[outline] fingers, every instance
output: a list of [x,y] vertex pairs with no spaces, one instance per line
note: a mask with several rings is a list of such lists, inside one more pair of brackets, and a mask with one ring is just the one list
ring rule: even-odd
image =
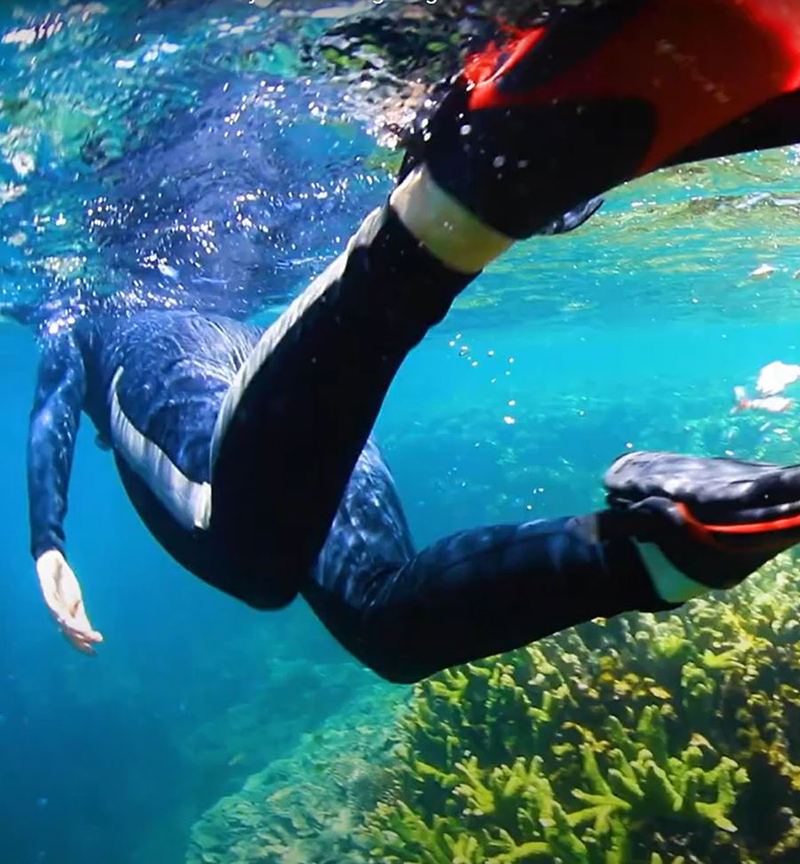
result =
[[63,620],[56,619],[63,636],[73,647],[82,653],[93,656],[96,655],[96,651],[95,646],[103,641],[103,637],[100,633],[89,628],[88,630],[78,628]]
[[52,615],[67,641],[82,653],[94,655],[96,652],[93,646],[102,642],[103,638],[102,634],[94,629],[89,621],[81,596],[73,597],[70,602],[56,592],[47,592],[45,600]]
[[50,609],[53,616],[63,635],[71,645],[83,653],[92,655],[96,653],[94,646],[103,642],[103,637],[101,633],[93,629],[86,614],[81,607],[77,615],[65,615],[56,610]]
[[80,652],[88,656],[96,656],[96,651],[92,642],[88,641],[83,635],[65,627],[60,625],[62,634],[68,643],[74,648]]
[[77,643],[89,647],[94,644],[100,644],[103,640],[102,635],[92,627],[84,608],[83,602],[80,598],[71,608],[67,607],[64,611],[56,614],[56,621],[64,634],[70,642],[78,647]]
[[64,632],[70,634],[83,641],[94,644],[98,644],[103,642],[103,637],[101,633],[93,629],[85,615],[84,614],[83,621],[75,618],[65,619],[56,619],[59,626]]
[[53,550],[42,555],[37,561],[37,573],[44,599],[49,610],[67,641],[77,650],[85,654],[96,654],[94,646],[104,641],[102,635],[92,627],[86,612],[78,579],[60,552]]

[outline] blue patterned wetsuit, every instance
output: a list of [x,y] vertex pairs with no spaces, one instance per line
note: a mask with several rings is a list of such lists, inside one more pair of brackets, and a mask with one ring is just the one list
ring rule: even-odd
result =
[[210,313],[154,311],[128,315],[96,313],[46,338],[30,431],[29,472],[33,555],[63,546],[68,481],[80,412],[84,409],[113,451],[124,485],[140,516],[162,545],[189,571],[259,609],[282,606],[301,592],[333,633],[351,651],[386,677],[407,682],[452,664],[519,645],[590,617],[658,604],[629,541],[598,542],[591,517],[476,529],[447,538],[416,555],[392,479],[369,435],[387,389],[404,356],[443,315],[469,278],[446,269],[413,239],[388,207],[369,216],[345,253],[265,332]]

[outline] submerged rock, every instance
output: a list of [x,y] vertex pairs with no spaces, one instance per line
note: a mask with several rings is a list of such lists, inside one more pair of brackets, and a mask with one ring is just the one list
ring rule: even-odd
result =
[[363,832],[363,818],[386,793],[391,779],[385,767],[399,730],[395,720],[398,708],[407,700],[407,690],[379,683],[315,732],[305,736],[293,753],[250,777],[240,792],[224,798],[206,812],[192,828],[185,864],[304,864],[363,864],[368,858],[369,839]]

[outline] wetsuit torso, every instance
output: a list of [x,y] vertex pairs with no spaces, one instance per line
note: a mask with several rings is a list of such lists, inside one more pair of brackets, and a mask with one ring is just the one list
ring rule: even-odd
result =
[[63,548],[63,524],[71,459],[81,410],[85,410],[96,428],[99,441],[112,449],[123,472],[135,474],[154,494],[148,503],[136,495],[133,501],[147,525],[169,517],[187,530],[207,528],[208,514],[200,513],[195,502],[181,500],[181,491],[176,488],[176,478],[185,478],[183,489],[203,490],[211,480],[210,448],[214,427],[221,403],[237,372],[262,333],[259,329],[221,316],[190,312],[151,311],[128,316],[105,314],[87,317],[46,337],[32,418],[30,448],[32,552],[35,556],[49,548]]

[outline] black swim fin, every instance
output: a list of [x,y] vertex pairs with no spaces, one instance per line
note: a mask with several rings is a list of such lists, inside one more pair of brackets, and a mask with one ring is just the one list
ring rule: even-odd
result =
[[730,459],[698,458],[663,452],[634,452],[623,454],[603,476],[610,508],[606,521],[617,532],[627,533],[639,541],[656,543],[679,570],[692,579],[710,587],[731,587],[780,552],[800,542],[800,466],[784,466]]

